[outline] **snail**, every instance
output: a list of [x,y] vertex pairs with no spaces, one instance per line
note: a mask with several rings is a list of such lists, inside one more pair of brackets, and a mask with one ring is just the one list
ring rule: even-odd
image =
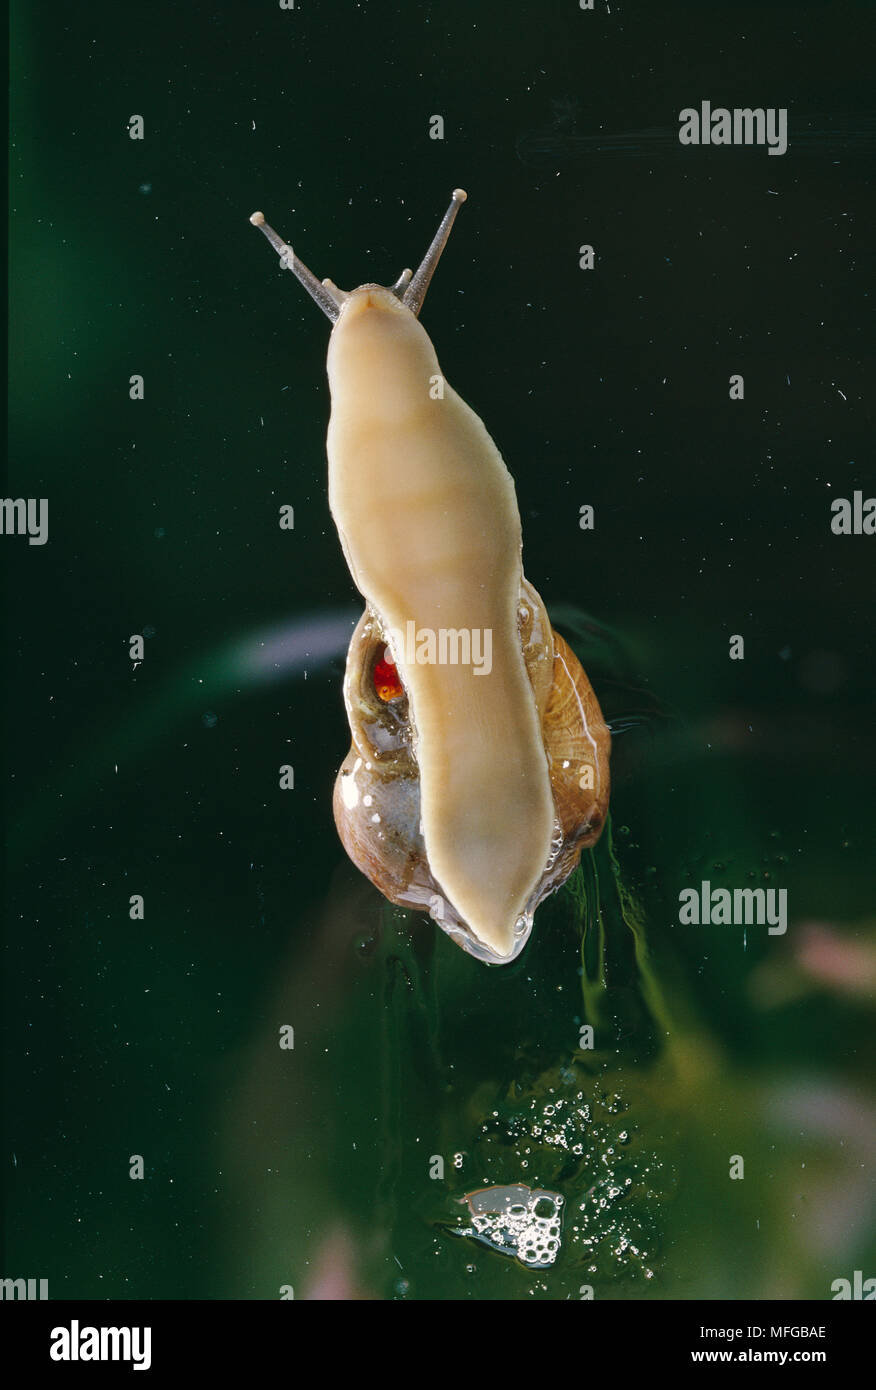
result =
[[517,957],[529,938],[536,906],[565,880],[601,833],[608,809],[610,736],[587,676],[564,639],[552,629],[543,601],[523,575],[521,526],[513,480],[484,424],[443,378],[434,348],[417,316],[465,193],[458,189],[417,272],[406,269],[391,288],[367,283],[348,293],[314,276],[257,212],[251,219],[333,323],[326,359],[332,405],[327,437],[329,503],[349,569],[367,605],[350,641],[343,694],[353,742],[336,778],[333,806],[339,836],[352,860],[390,902],[426,911],[455,942],[482,962],[504,965]]

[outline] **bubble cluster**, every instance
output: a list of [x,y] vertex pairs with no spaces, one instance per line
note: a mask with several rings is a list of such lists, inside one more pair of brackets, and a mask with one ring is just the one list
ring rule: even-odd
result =
[[468,1204],[472,1226],[459,1230],[459,1234],[477,1239],[496,1250],[516,1257],[525,1265],[532,1268],[544,1268],[553,1264],[560,1250],[561,1242],[561,1209],[565,1200],[560,1194],[542,1189],[531,1189],[524,1185],[510,1185],[483,1189],[465,1195],[463,1200]]
[[[660,1239],[663,1206],[674,1185],[674,1174],[656,1153],[644,1151],[637,1141],[637,1120],[648,1122],[650,1106],[639,1088],[627,1097],[611,1085],[608,1078],[574,1062],[515,1082],[481,1121],[480,1132],[467,1157],[467,1170],[477,1172],[493,1205],[472,1210],[471,1234],[497,1250],[517,1256],[529,1268],[547,1268],[562,1254],[561,1266],[569,1271],[584,1268],[604,1287],[626,1279],[652,1281]],[[545,1193],[553,1202],[546,1210],[547,1228],[537,1225],[543,1214],[523,1196],[500,1207],[495,1193]],[[506,1183],[513,1174],[530,1186],[485,1186]],[[463,1198],[471,1205],[478,1192]]]

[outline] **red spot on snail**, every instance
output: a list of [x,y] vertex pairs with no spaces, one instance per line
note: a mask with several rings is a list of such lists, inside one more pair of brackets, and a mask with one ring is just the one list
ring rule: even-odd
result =
[[373,672],[373,678],[375,690],[379,698],[386,703],[403,696],[404,690],[395,665],[390,656],[388,648],[384,648],[384,655],[376,660]]

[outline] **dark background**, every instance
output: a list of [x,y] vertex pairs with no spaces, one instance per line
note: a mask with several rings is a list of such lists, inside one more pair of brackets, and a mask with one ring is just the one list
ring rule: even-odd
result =
[[[831,499],[876,493],[872,460],[873,27],[870,6],[849,4],[509,4],[263,4],[11,7],[11,437],[7,495],[49,498],[49,544],[7,538],[8,790],[6,1276],[49,1277],[52,1297],[275,1297],[286,1282],[301,1296],[568,1298],[587,1280],[601,1297],[830,1297],[830,1282],[874,1261],[870,1204],[876,1112],[866,1062],[872,1040],[874,771],[873,538],[831,534]],[[422,314],[448,378],[484,419],[516,477],[527,574],[556,613],[590,615],[623,659],[581,639],[595,688],[615,725],[613,837],[592,857],[590,914],[575,920],[571,896],[541,908],[528,952],[508,970],[485,969],[417,919],[388,909],[346,861],[331,820],[331,784],[349,741],[339,692],[347,626],[361,610],[327,509],[324,449],[328,324],[246,221],[258,207],[317,274],[348,288],[416,266],[456,185],[469,193]],[[589,1237],[568,1227],[559,1264],[543,1277],[445,1232],[455,1196],[489,1182],[537,1181],[593,1204]],[[789,935],[677,925],[678,889],[702,879],[788,888]],[[679,146],[678,112],[706,98],[714,105],[788,107],[789,152]],[[577,1167],[558,1171],[555,1145],[524,1161],[519,1106],[573,1080],[590,1088],[594,1114]],[[574,1055],[581,1005],[579,928],[598,919],[616,953],[594,1065]],[[260,677],[252,651],[279,630],[288,654],[270,682]],[[634,1179],[610,1216],[599,1195],[607,1168]],[[132,672],[128,638],[146,635],[146,661]],[[428,1180],[430,1155],[447,1158],[447,1184]],[[745,1182],[727,1180],[732,1153],[746,1154]],[[276,1047],[282,1023],[297,1027],[294,1053]],[[296,790],[279,792],[278,767],[294,763]],[[130,894],[145,895],[145,922],[128,920]],[[728,400],[730,374],[744,374],[745,401]],[[145,376],[145,401],[128,400],[130,374]],[[581,504],[596,507],[596,531],[578,529]],[[596,247],[596,270],[578,270],[581,244]],[[730,635],[745,636],[745,661],[728,660]],[[144,1155],[146,1180],[129,1180],[129,1155]],[[277,527],[282,503],[295,506],[295,532]],[[127,138],[132,114],[144,116],[145,140]],[[431,115],[444,116],[445,140],[428,139]]]

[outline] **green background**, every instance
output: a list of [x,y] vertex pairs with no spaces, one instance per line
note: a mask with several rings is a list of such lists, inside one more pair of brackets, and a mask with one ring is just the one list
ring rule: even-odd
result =
[[[243,6],[12,5],[11,266],[11,443],[7,495],[49,498],[49,544],[6,537],[9,887],[6,920],[5,1276],[48,1277],[51,1297],[118,1298],[336,1297],[405,1298],[600,1298],[829,1297],[833,1279],[874,1274],[873,1181],[874,538],[832,535],[830,500],[875,491],[872,457],[872,10],[845,5],[496,4],[264,3]],[[455,185],[469,193],[422,314],[448,378],[491,430],[517,482],[526,572],[577,646],[614,729],[612,826],[571,886],[541,907],[525,954],[505,970],[479,965],[419,917],[389,908],[346,860],[331,819],[331,786],[349,740],[339,691],[347,633],[361,610],[326,506],[326,322],[246,221],[258,207],[321,278],[389,283],[423,254]],[[463,1192],[520,1181],[565,1195],[562,1255],[541,1273],[455,1234]],[[716,105],[788,107],[790,150],[680,148],[677,112],[706,98]],[[788,889],[789,932],[678,925],[678,891],[701,881]],[[132,672],[128,639],[145,634],[146,660]],[[595,1051],[576,1050],[583,1022],[597,1026]],[[278,768],[294,763],[295,791],[279,791]],[[745,401],[728,400],[729,376],[744,374]],[[581,244],[596,247],[596,270],[578,270]],[[128,919],[130,894],[145,896],[145,921]],[[145,400],[128,399],[130,374],[145,376]],[[731,635],[745,636],[745,661],[728,660]],[[595,531],[578,529],[582,504],[596,507]],[[295,507],[295,531],[278,528],[280,505]],[[145,140],[127,138],[131,115],[144,116]],[[277,1047],[282,1024],[295,1027],[294,1051]],[[431,115],[444,116],[445,140],[429,139]],[[129,1179],[132,1154],[144,1156],[145,1180]]]

